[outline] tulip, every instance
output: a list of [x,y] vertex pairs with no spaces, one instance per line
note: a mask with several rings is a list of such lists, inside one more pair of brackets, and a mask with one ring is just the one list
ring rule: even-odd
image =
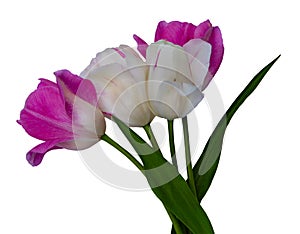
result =
[[[164,21],[159,22],[156,30],[155,37],[155,42],[163,39],[164,40],[171,42],[176,45],[183,46],[188,42],[195,39],[201,39],[207,42],[211,45],[211,55],[209,63],[209,71],[205,78],[203,82],[202,89],[206,88],[218,70],[223,58],[224,50],[223,42],[221,32],[219,27],[213,27],[209,20],[208,20],[201,23],[197,26],[190,23],[175,21],[168,23]],[[143,56],[146,57],[146,52],[148,45],[145,41],[136,35],[134,35],[134,38],[138,44],[138,49]]]
[[171,120],[184,117],[202,100],[203,96],[202,90],[201,88],[205,77],[208,71],[209,61],[211,50],[210,44],[200,39],[195,39],[187,43],[182,47],[173,44],[173,43],[162,40],[150,45],[147,49],[146,61],[150,65],[148,79],[147,87],[149,102],[152,112],[156,115]]
[[145,63],[141,58],[134,50],[127,46],[121,45],[120,47],[107,49],[97,54],[88,67],[82,72],[80,76],[92,81],[96,89],[98,97],[100,110],[101,109],[106,117],[110,118],[113,116],[121,120],[128,126],[139,127],[144,126],[151,122],[154,116],[149,108],[145,85],[147,73],[147,67]]
[[80,150],[88,148],[98,142],[105,131],[105,124],[104,117],[101,111],[97,106],[97,98],[95,88],[89,80],[85,80],[73,74],[66,70],[62,70],[54,73],[57,79],[57,83],[44,79],[40,79],[40,83],[35,91],[30,94],[25,103],[25,107],[20,114],[20,120],[17,121],[25,130],[31,136],[44,141],[29,151],[26,156],[27,160],[32,166],[36,166],[40,164],[45,154],[50,150],[63,148],[73,150]]
[[176,21],[168,23],[161,21],[158,25],[155,35],[155,42],[149,46],[145,41],[136,35],[133,36],[138,45],[138,50],[146,59],[147,64],[150,66],[149,70],[147,90],[150,105],[152,112],[156,115],[171,120],[175,118],[183,118],[203,99],[203,91],[210,82],[220,66],[223,57],[224,49],[221,33],[219,27],[213,27],[208,20],[197,26],[190,23],[184,23]]

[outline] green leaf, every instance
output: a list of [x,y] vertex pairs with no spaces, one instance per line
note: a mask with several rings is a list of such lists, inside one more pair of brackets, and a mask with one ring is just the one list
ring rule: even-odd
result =
[[178,173],[177,169],[164,158],[160,150],[156,151],[134,132],[119,120],[115,118],[113,120],[117,123],[119,127],[139,155],[143,163],[144,167],[143,173],[146,177],[151,188],[154,193],[161,201],[167,210],[167,211],[171,213],[195,234],[210,234],[214,233],[212,226],[205,212],[199,204],[196,198],[191,191],[183,177]]
[[203,198],[208,190],[211,184],[217,169],[221,153],[222,147],[223,138],[227,127],[230,121],[235,113],[238,109],[248,97],[256,88],[272,66],[277,61],[280,55],[266,66],[255,76],[241,93],[232,104],[219,122],[217,126],[208,141],[199,159],[195,165],[193,169],[194,177],[197,190],[197,197],[200,202]]

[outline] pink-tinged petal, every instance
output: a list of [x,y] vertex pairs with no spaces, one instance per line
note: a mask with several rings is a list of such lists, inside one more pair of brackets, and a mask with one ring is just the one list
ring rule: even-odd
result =
[[17,122],[22,125],[26,132],[30,135],[41,140],[68,139],[73,137],[72,130],[72,124],[70,119],[65,110],[64,104],[61,98],[60,93],[58,87],[51,86],[45,87],[40,87],[32,93],[29,96],[26,101],[25,106],[20,115],[20,120]]
[[208,41],[212,46],[212,51],[210,61],[209,73],[205,79],[203,86],[203,89],[205,89],[212,79],[218,70],[222,61],[224,53],[224,49],[222,35],[220,30],[219,27],[214,27],[212,31]]
[[57,84],[49,80],[42,78],[38,79],[40,80],[40,82],[37,89],[47,87],[52,87],[57,88]]
[[57,79],[57,83],[63,96],[66,97],[66,93],[71,93],[74,95],[78,96],[89,103],[93,105],[96,105],[97,97],[96,91],[92,83],[91,82],[71,73],[70,71],[66,70],[61,70],[54,73]]
[[155,34],[155,38],[154,40],[155,42],[161,40],[164,34],[164,30],[165,30],[168,24],[166,21],[160,21],[158,24]]
[[97,106],[97,96],[95,88],[91,81],[86,79],[83,79],[78,76],[73,74],[66,70],[55,72],[57,78],[57,82],[61,92],[65,100],[66,110],[68,114],[72,120],[72,131],[74,132],[74,136],[81,138],[85,138],[95,143],[100,140],[98,139],[105,133],[105,124],[104,117],[102,113]]
[[57,146],[57,144],[62,140],[53,140],[51,141],[47,141],[38,145],[32,149],[26,154],[26,158],[29,163],[33,166],[37,166],[41,163],[43,159],[45,154],[49,151],[54,149],[58,149],[62,148]]
[[164,22],[166,21],[161,21],[158,25],[155,35],[155,42],[162,39],[174,43],[174,44],[182,46],[190,40],[194,38],[194,34],[196,27],[196,26],[190,23],[185,22],[173,21],[169,23]]
[[91,81],[82,78],[78,76],[73,74],[67,70],[61,70],[54,73],[57,79],[57,83],[61,93],[61,97],[64,101],[66,111],[71,119],[72,115],[73,109],[73,104],[76,96],[84,100],[94,106],[98,105],[97,104],[97,96],[96,91]]
[[209,20],[207,20],[203,22],[198,25],[195,30],[194,34],[194,38],[197,38],[208,41],[209,32],[212,28],[212,25]]
[[137,50],[138,48],[138,50],[145,59],[146,56],[146,51],[148,47],[148,44],[142,39],[136,35],[133,35],[134,40],[137,42],[138,46]]
[[78,143],[83,142],[93,142],[91,143],[83,143],[81,147],[86,148],[94,144],[99,141],[100,137],[104,134],[106,128],[104,117],[100,109],[88,103],[80,98],[76,98],[73,103],[72,122],[72,129],[74,133],[75,139],[79,138]]

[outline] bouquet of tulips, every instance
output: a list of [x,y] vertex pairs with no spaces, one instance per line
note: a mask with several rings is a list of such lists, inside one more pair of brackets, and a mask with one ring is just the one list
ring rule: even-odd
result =
[[[48,151],[55,149],[84,150],[103,140],[119,151],[133,163],[146,178],[153,192],[162,203],[173,224],[171,232],[179,234],[191,233],[198,234],[207,234],[214,233],[212,224],[201,205],[201,201],[209,188],[217,169],[221,153],[223,139],[226,128],[234,114],[247,97],[252,93],[274,63],[278,57],[260,71],[240,94],[223,116],[214,130],[196,164],[192,166],[187,115],[200,103],[204,96],[203,90],[208,86],[218,70],[223,59],[224,49],[222,36],[219,27],[213,27],[208,20],[196,26],[190,23],[174,21],[168,23],[164,21],[159,22],[153,43],[148,44],[138,36],[134,35],[137,45],[137,50],[125,45],[114,48],[109,48],[99,53],[83,71],[80,75],[76,75],[67,70],[55,71],[56,83],[42,78],[36,90],[29,95],[17,122],[23,127],[28,134],[44,142],[36,146],[27,153],[26,157],[28,162],[33,166],[39,165]],[[173,121],[178,118],[182,119],[187,179],[183,177],[178,167],[174,135]],[[151,122],[155,117],[165,118],[168,127],[169,137],[170,156],[163,155],[151,126]],[[106,130],[106,120],[114,121],[135,151],[134,155],[109,136]],[[144,139],[136,133],[134,127],[143,127],[149,139]]]

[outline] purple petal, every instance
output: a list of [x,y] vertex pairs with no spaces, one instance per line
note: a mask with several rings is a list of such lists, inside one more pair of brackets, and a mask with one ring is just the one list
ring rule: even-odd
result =
[[47,141],[47,140],[62,139],[68,139],[73,136],[72,131],[72,124],[71,120],[67,114],[65,110],[64,104],[60,94],[59,89],[50,83],[51,85],[47,87],[44,86],[48,81],[43,80],[37,90],[30,94],[26,101],[25,106],[20,115],[20,119],[17,123],[21,124],[28,134],[36,138]]
[[91,81],[82,78],[78,76],[71,73],[70,71],[66,70],[59,70],[54,73],[57,79],[57,83],[60,90],[65,97],[67,93],[72,93],[72,94],[77,96],[84,100],[93,105],[96,105],[97,101],[97,96],[96,91]]
[[195,30],[194,34],[194,38],[197,38],[208,41],[209,34],[208,32],[212,29],[212,25],[209,20],[207,20],[203,22],[198,25]]
[[42,78],[38,79],[40,80],[40,82],[37,89],[47,87],[52,87],[57,88],[57,84],[49,80]]
[[57,79],[57,83],[60,90],[62,99],[64,100],[65,104],[66,111],[70,117],[72,117],[73,107],[73,106],[76,96],[95,106],[97,105],[97,96],[96,91],[91,81],[86,79],[82,79],[82,78],[78,76],[73,74],[67,70],[61,70],[54,73]]
[[53,140],[51,141],[47,141],[38,145],[32,149],[26,154],[26,158],[29,163],[33,166],[35,166],[39,165],[42,161],[45,154],[49,151],[54,149],[58,149],[62,148],[55,145],[61,141],[59,140]]
[[138,46],[137,50],[138,48],[138,50],[145,59],[146,57],[146,51],[148,47],[148,44],[142,39],[136,35],[133,35],[134,40],[137,42]]
[[166,21],[160,21],[158,24],[155,34],[155,38],[154,40],[155,42],[160,40],[163,39],[164,31],[166,28],[168,24]]
[[206,77],[203,85],[203,89],[205,89],[212,79],[214,75],[215,75],[219,68],[223,58],[224,50],[222,35],[220,30],[219,27],[214,27],[212,30],[211,34],[208,41],[212,46],[212,51],[210,61],[209,73],[207,77]]
[[190,40],[194,38],[194,34],[196,27],[196,26],[190,23],[185,22],[173,21],[169,23],[164,22],[166,21],[161,21],[158,25],[155,35],[155,42],[162,39],[174,43],[174,44],[182,46]]
[[[82,79],[81,77],[77,76],[66,70],[56,71],[55,73],[57,80],[58,85],[65,101],[66,112],[72,120],[72,128],[75,138],[86,138],[94,144],[99,141],[99,137],[103,135],[105,131],[105,123],[103,115],[101,111],[97,106],[97,96],[95,88],[91,81],[87,79]],[[84,143],[81,148],[86,147],[84,148],[91,146]]]

